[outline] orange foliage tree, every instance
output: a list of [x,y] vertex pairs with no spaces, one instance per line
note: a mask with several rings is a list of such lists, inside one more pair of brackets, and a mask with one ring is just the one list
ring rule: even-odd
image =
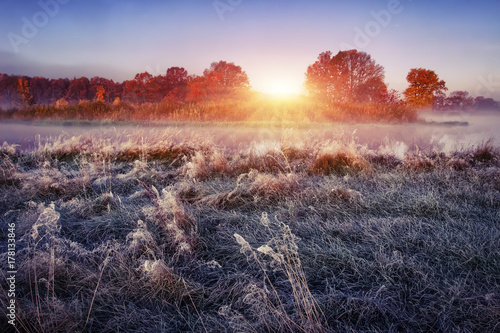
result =
[[445,85],[445,81],[439,79],[438,75],[432,70],[420,68],[412,68],[406,78],[410,85],[404,92],[405,98],[408,104],[415,107],[430,107],[438,96],[443,94],[447,89]]
[[105,102],[105,95],[106,91],[104,87],[101,85],[100,85],[96,87],[96,101],[101,102]]
[[35,100],[32,93],[31,92],[31,88],[30,83],[29,81],[19,77],[18,82],[18,90],[22,98],[22,101],[23,105],[28,106],[32,106],[35,104]]

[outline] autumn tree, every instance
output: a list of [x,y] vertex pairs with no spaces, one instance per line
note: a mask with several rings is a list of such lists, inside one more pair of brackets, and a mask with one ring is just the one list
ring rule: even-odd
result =
[[201,101],[205,99],[207,94],[206,85],[206,80],[204,76],[195,76],[197,77],[192,77],[188,82],[187,84],[187,88],[186,101],[191,102],[197,102]]
[[446,111],[450,110],[455,111],[459,111],[472,109],[474,102],[474,98],[470,96],[468,92],[464,91],[453,91],[448,98],[443,94],[436,96],[433,103],[433,110]]
[[187,88],[189,76],[187,70],[181,67],[172,67],[167,69],[166,75],[164,77],[162,83],[164,97],[170,97],[176,100],[180,101],[186,99]]
[[19,83],[18,82],[18,78],[14,76],[10,76],[7,74],[2,73],[0,76],[0,107],[10,108],[16,106],[21,102],[21,98],[19,94],[18,87]]
[[410,85],[404,92],[407,103],[412,106],[419,107],[428,107],[432,105],[436,98],[438,96],[444,93],[447,89],[445,85],[445,81],[439,79],[438,75],[434,71],[421,68],[412,68],[408,74],[406,79]]
[[99,102],[103,102],[105,101],[105,97],[106,91],[104,87],[105,86],[100,85],[96,87],[96,96],[95,100]]
[[51,92],[50,88],[51,88],[50,80],[46,78],[42,77],[33,77],[30,82],[31,88],[31,92],[37,104],[42,104],[46,105],[51,103]]
[[61,79],[54,79],[50,80],[50,103],[55,103],[62,98],[66,96],[68,88],[70,84],[70,80],[66,78],[66,79],[59,78]]
[[23,106],[32,106],[35,104],[35,100],[33,95],[31,91],[31,87],[30,83],[27,79],[19,78],[18,81],[18,91],[22,98],[22,102]]
[[66,94],[65,99],[69,101],[77,102],[78,101],[89,100],[93,97],[90,91],[90,80],[86,77],[80,77],[79,79],[75,78],[71,80],[68,88]]
[[136,93],[142,93],[141,97],[142,101],[151,102],[159,102],[165,99],[168,99],[172,101],[182,101],[185,99],[188,79],[188,71],[181,67],[172,67],[167,70],[165,75],[152,76],[147,73],[140,74],[134,79],[135,83],[129,83],[127,86],[128,91],[132,85]]
[[318,60],[307,68],[305,85],[309,95],[331,102],[376,102],[383,101],[387,95],[387,87],[384,81],[384,70],[382,66],[375,63],[371,56],[366,53],[355,50],[340,51],[334,57],[330,51],[321,53],[318,57]]
[[112,80],[96,76],[91,79],[90,78],[91,94],[97,97],[98,90],[101,89],[98,87],[103,87],[105,91],[102,101],[107,102],[113,101],[116,97],[120,97],[122,94],[123,85],[119,83],[116,83]]
[[152,97],[152,93],[155,88],[155,84],[152,75],[146,72],[136,74],[133,80],[125,82],[123,94],[123,99],[127,101],[132,102],[143,103],[147,101],[150,101]]
[[500,110],[500,103],[495,101],[491,98],[486,98],[483,96],[479,96],[475,98],[474,103],[474,108],[477,110],[483,110],[481,111],[488,110],[488,111],[495,110]]
[[238,66],[233,63],[229,63],[225,61],[221,61],[217,62],[213,62],[210,68],[204,71],[204,75],[206,90],[207,94],[215,98],[227,97],[228,95],[240,93],[246,91],[250,86],[249,80],[247,75],[240,66]]

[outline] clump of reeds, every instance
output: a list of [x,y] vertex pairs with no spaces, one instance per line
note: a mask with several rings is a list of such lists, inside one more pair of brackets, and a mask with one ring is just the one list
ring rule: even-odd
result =
[[478,145],[471,153],[472,163],[477,164],[477,163],[490,164],[497,162],[498,164],[500,157],[500,150],[494,146],[491,139]]
[[208,195],[197,200],[197,204],[211,206],[217,208],[239,207],[249,205],[254,205],[262,202],[274,202],[292,197],[296,192],[300,190],[300,184],[301,176],[293,173],[274,175],[253,170],[248,173],[241,174],[237,179],[235,188],[233,190],[212,195]]
[[417,152],[412,154],[408,154],[405,158],[403,162],[403,167],[411,171],[429,171],[433,170],[436,166],[436,160],[420,152]]
[[310,166],[310,171],[315,174],[319,174],[328,175],[333,173],[343,175],[350,173],[363,172],[370,172],[373,170],[371,165],[361,153],[357,150],[353,144],[347,146],[343,146],[337,143],[333,143],[323,147],[317,152],[313,162]]
[[257,198],[262,198],[268,200],[276,200],[282,198],[286,198],[291,196],[300,189],[299,183],[301,178],[298,174],[290,173],[286,174],[280,173],[276,176],[268,174],[253,172],[249,176],[251,182],[247,192]]

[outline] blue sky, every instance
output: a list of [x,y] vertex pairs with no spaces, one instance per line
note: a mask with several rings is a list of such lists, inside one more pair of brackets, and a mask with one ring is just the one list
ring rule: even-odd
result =
[[[473,95],[486,95],[500,100],[500,1],[402,0],[371,1],[347,0],[337,1],[251,0],[186,0],[170,1],[148,0],[137,1],[87,0],[0,0],[0,72],[33,76],[60,77],[101,76],[120,81],[133,78],[136,73],[147,71],[155,75],[164,73],[169,66],[184,66],[190,73],[200,75],[213,61],[226,60],[241,66],[247,73],[254,89],[265,91],[297,91],[301,89],[307,67],[315,61],[320,52],[331,50],[334,54],[343,49],[353,47],[370,54],[386,71],[386,81],[390,87],[402,91],[407,87],[406,76],[410,68],[421,67],[434,70],[447,84],[449,90],[467,90]],[[26,24],[35,26],[36,32],[27,28]]]

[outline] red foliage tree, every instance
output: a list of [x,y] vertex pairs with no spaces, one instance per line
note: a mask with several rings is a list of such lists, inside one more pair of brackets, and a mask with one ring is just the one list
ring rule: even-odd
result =
[[14,76],[10,76],[6,74],[2,73],[0,76],[0,107],[7,108],[5,109],[12,108],[18,106],[21,102],[21,98],[17,89],[18,87],[18,77]]
[[190,102],[197,102],[201,101],[205,99],[207,95],[206,82],[206,78],[203,76],[199,76],[191,78],[188,82],[187,87],[186,101]]
[[382,101],[387,95],[387,87],[384,81],[384,70],[382,66],[375,63],[371,56],[364,52],[360,52],[356,50],[350,50],[348,51],[341,51],[332,57],[332,53],[329,51],[321,53],[316,62],[308,67],[306,74],[306,89],[310,95],[323,99],[330,102],[377,102]]
[[181,67],[172,67],[167,70],[166,74],[163,79],[164,95],[171,97],[178,101],[183,101],[186,97],[188,80],[189,78],[187,70]]
[[58,79],[54,79],[50,80],[50,102],[51,104],[55,104],[57,100],[58,100],[65,97],[67,93],[68,88],[70,85],[70,80],[68,79],[64,79],[60,78]]
[[32,93],[34,98],[37,102],[38,104],[47,105],[51,103],[50,98],[51,100],[51,90],[50,92],[51,85],[50,81],[46,78],[42,77],[35,77],[31,79],[31,85]]
[[210,68],[204,71],[205,84],[208,95],[214,98],[226,97],[232,94],[236,94],[244,92],[250,87],[249,80],[247,75],[240,66],[238,66],[233,63],[229,63],[225,61],[220,61],[218,62],[213,62]]
[[123,92],[122,99],[129,102],[138,103],[143,103],[147,101],[151,101],[153,96],[153,92],[155,88],[154,77],[147,72],[146,72],[136,74],[133,80],[125,82]]
[[93,98],[91,90],[90,83],[89,79],[85,77],[80,77],[79,79],[75,78],[71,80],[68,89],[66,93],[65,99],[71,102],[78,102],[84,100],[89,100]]

